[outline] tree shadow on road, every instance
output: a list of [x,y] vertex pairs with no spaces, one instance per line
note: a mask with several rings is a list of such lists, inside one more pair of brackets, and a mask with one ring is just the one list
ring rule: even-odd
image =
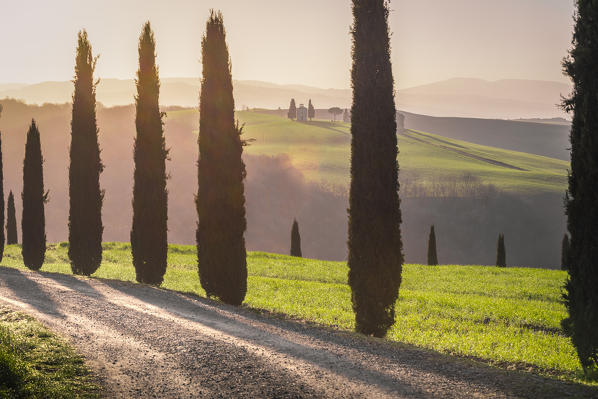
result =
[[[509,396],[529,396],[530,386],[534,386],[534,397],[564,397],[569,396],[593,398],[598,396],[598,388],[573,383],[525,372],[500,369],[478,361],[446,355],[436,352],[381,339],[370,338],[348,332],[341,332],[328,328],[311,325],[277,317],[256,314],[257,309],[237,308],[193,295],[131,283],[115,282],[105,282],[112,288],[153,306],[160,307],[171,315],[205,326],[248,343],[327,369],[332,373],[339,374],[350,380],[368,384],[374,381],[385,391],[430,396],[418,386],[409,381],[409,373],[401,374],[404,378],[386,373],[382,370],[354,361],[365,356],[380,359],[397,368],[416,370],[424,374],[435,374],[451,380],[457,380],[471,385],[501,392]],[[334,354],[334,347],[354,351],[352,357]],[[314,346],[307,344],[315,341],[331,348],[332,352],[322,349],[322,345]],[[164,299],[170,302],[167,309],[162,308]]]
[[[0,267],[0,284],[5,285],[19,301],[28,305],[34,308],[41,313],[56,317],[64,318],[65,316],[60,312],[58,304],[53,300],[51,296],[47,294],[44,288],[34,280],[35,276],[41,275],[45,277],[44,272],[27,272],[12,268]],[[6,298],[6,302],[11,303],[10,298]]]

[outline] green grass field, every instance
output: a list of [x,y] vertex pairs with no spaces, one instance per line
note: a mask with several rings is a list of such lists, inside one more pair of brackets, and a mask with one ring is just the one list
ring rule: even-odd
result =
[[[445,353],[475,358],[503,367],[526,370],[569,380],[582,379],[581,368],[570,340],[563,335],[560,324],[566,313],[561,301],[561,289],[567,275],[563,271],[523,268],[503,268],[475,266],[437,266],[406,265],[403,272],[403,282],[396,308],[396,322],[388,334],[387,339]],[[248,255],[249,274],[246,306],[344,330],[352,330],[354,325],[345,263],[303,259],[254,251]],[[205,296],[197,276],[195,247],[172,245],[169,252],[168,268],[162,288]],[[103,264],[93,277],[134,281],[135,275],[130,256],[130,244],[106,243]],[[43,271],[70,273],[66,243],[49,246]],[[8,246],[2,266],[24,268],[18,246]]]
[[85,366],[82,358],[78,355],[61,339],[49,331],[31,317],[19,312],[15,312],[7,308],[0,306],[0,398],[46,399],[99,398],[100,388],[92,382],[89,371]]
[[[399,163],[403,175],[415,177],[420,184],[441,181],[447,177],[460,176],[467,173],[479,178],[483,182],[507,191],[528,194],[551,192],[563,193],[566,188],[568,163],[557,159],[474,144],[427,133],[410,130],[399,136]],[[273,156],[287,154],[293,165],[301,170],[308,179],[327,185],[347,186],[349,181],[350,151],[350,124],[340,122],[316,121],[305,123],[291,121],[286,118],[253,111],[244,111],[236,113],[240,123],[244,125],[244,138],[256,139],[245,150],[248,154]],[[169,111],[168,118],[190,121],[196,121],[196,110]]]

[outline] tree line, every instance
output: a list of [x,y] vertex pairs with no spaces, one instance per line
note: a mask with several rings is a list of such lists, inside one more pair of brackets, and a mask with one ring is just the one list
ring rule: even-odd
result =
[[[401,232],[402,217],[399,198],[397,128],[388,21],[389,8],[387,0],[353,0],[352,50],[351,173],[349,200],[348,278],[357,332],[383,337],[394,321],[404,259]],[[244,232],[246,228],[244,186],[245,168],[241,157],[245,141],[241,138],[242,127],[235,121],[230,62],[222,13],[211,11],[202,41],[203,75],[201,83],[197,208],[198,220],[196,235],[199,279],[208,296],[235,305],[242,303],[247,289],[247,270]],[[569,315],[562,328],[571,338],[586,374],[598,375],[598,236],[595,232],[598,220],[598,31],[594,29],[598,8],[593,0],[577,0],[573,46],[562,66],[574,83],[573,93],[562,104],[573,116],[571,139],[571,169],[566,200],[569,234],[563,238],[563,265],[569,271],[564,298]],[[165,163],[168,158],[163,129],[163,114],[159,109],[159,78],[155,58],[155,39],[149,22],[144,25],[139,41],[139,68],[137,74],[136,121],[133,221],[131,244],[137,281],[159,285],[166,269],[167,233],[167,199]],[[79,33],[75,70],[69,177],[69,257],[73,274],[91,275],[101,264],[101,208],[103,196],[98,180],[102,170],[95,113],[95,84],[93,74],[96,63],[85,30]],[[38,126],[33,120],[28,131],[23,171],[22,253],[25,265],[38,270],[43,263],[46,246],[44,204],[49,198],[43,184],[43,160]],[[11,192],[8,202],[8,217],[11,227],[6,236],[8,243],[14,236],[14,199]],[[501,233],[497,246],[497,266],[506,266],[505,240]],[[298,225],[293,223],[291,252],[301,256]],[[435,230],[430,230],[429,263],[437,263]],[[0,186],[0,216],[4,222],[4,194]],[[2,230],[0,241],[3,247],[5,238]]]

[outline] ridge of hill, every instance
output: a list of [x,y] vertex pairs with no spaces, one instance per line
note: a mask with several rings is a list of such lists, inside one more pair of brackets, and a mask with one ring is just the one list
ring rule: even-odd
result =
[[[566,95],[571,91],[570,85],[560,82],[525,80],[509,80],[487,81],[479,79],[457,78],[414,87],[397,89],[397,107],[408,112],[428,115],[485,118],[514,119],[523,119],[566,117],[565,113],[557,106],[561,101],[561,96]],[[295,98],[298,103],[307,103],[310,98],[316,107],[327,109],[334,106],[350,108],[352,91],[348,89],[328,89],[296,84],[279,84],[250,80],[234,80],[236,105],[238,109],[255,108],[286,109],[291,98]],[[0,84],[0,98],[15,98],[31,104],[56,103],[70,103],[73,89],[71,81],[45,82],[33,84]],[[199,77],[192,78],[182,77],[161,78],[161,104],[189,107],[197,107],[199,95],[200,81]],[[102,78],[97,89],[97,99],[106,106],[127,105],[133,103],[135,89],[133,79]]]

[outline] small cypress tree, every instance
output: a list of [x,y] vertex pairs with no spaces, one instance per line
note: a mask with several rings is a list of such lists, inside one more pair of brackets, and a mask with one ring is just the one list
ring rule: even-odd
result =
[[394,322],[395,305],[399,292],[403,259],[401,233],[401,215],[399,195],[395,98],[391,63],[388,21],[388,5],[386,0],[353,0],[353,57],[352,76],[353,98],[352,110],[351,179],[349,199],[349,223],[348,246],[349,284],[352,291],[352,301],[356,323],[356,330],[364,334],[383,337]]
[[298,257],[302,257],[301,243],[301,239],[299,230],[298,223],[295,219],[292,225],[291,236],[291,242],[290,255],[293,256]]
[[73,103],[72,112],[69,181],[69,196],[70,200],[69,217],[69,248],[68,252],[73,274],[91,275],[99,268],[102,258],[102,210],[103,194],[100,188],[99,178],[103,169],[98,141],[98,130],[96,122],[96,85],[93,79],[93,74],[97,59],[92,56],[92,49],[87,36],[87,32],[83,30],[78,33],[78,44],[76,56]]
[[9,245],[18,244],[17,226],[15,205],[13,192],[11,190],[8,197],[7,212],[7,222],[6,226],[7,234],[7,244]]
[[198,192],[196,202],[198,217],[197,239],[198,271],[201,283],[208,296],[214,296],[229,304],[240,305],[245,298],[247,287],[247,270],[244,234],[246,227],[244,184],[246,171],[242,156],[244,142],[241,138],[242,128],[235,122],[233,89],[229,54],[222,14],[211,10],[202,42],[202,53],[203,75],[201,84],[198,177]]
[[288,118],[293,120],[296,119],[297,115],[297,110],[296,105],[294,97],[293,99],[291,99],[290,105],[287,116],[288,116]]
[[22,199],[23,203],[22,212],[22,253],[24,264],[29,268],[33,270],[38,270],[42,267],[45,257],[46,245],[45,222],[45,216],[44,205],[47,201],[48,193],[44,191],[43,172],[43,159],[41,151],[40,134],[38,129],[33,119],[27,135],[23,172],[23,188]]
[[168,155],[163,132],[163,115],[159,109],[159,91],[160,85],[155,58],[155,39],[149,22],[146,22],[140,35],[138,51],[139,55],[139,66],[136,83],[137,90],[136,103],[136,134],[134,152],[133,220],[131,234],[131,243],[133,262],[136,272],[137,282],[155,285],[161,285],[167,266],[167,209],[166,170],[165,163]]
[[308,117],[310,120],[311,121],[314,117],[315,119],[315,109],[312,103],[312,101],[313,100],[309,99],[308,108]]
[[506,252],[504,238],[504,234],[500,233],[498,238],[497,251],[497,255],[496,266],[501,267],[506,267]]
[[428,265],[434,265],[432,266],[438,265],[437,251],[436,246],[436,242],[435,229],[434,225],[432,225],[430,230],[428,244]]
[[570,244],[568,260],[568,269],[569,277],[565,285],[565,304],[568,311],[568,318],[562,322],[564,331],[570,336],[586,375],[598,379],[598,268],[596,262],[598,255],[598,114],[598,45],[598,31],[596,27],[598,19],[598,5],[595,0],[577,0],[576,23],[573,36],[572,48],[564,63],[564,72],[572,79],[574,86],[571,96],[563,102],[564,109],[573,113],[570,136],[571,146],[571,169],[566,200],[567,228],[570,234]]
[[564,270],[568,270],[569,256],[569,246],[570,248],[569,236],[565,233],[562,242],[561,263],[561,269]]

